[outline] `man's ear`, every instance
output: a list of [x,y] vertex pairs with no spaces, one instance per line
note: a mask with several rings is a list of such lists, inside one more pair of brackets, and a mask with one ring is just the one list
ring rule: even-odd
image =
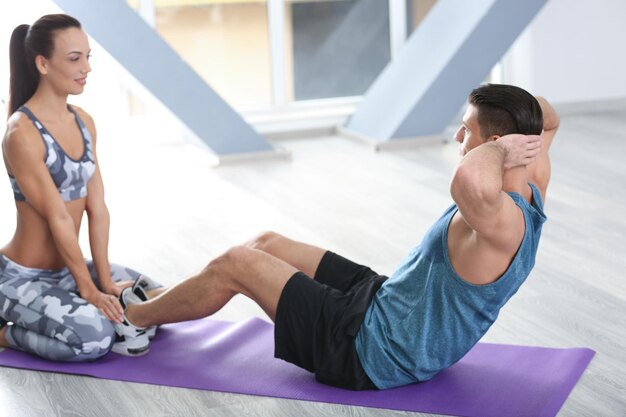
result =
[[502,136],[496,135],[492,135],[492,136],[488,138],[488,142],[495,141],[497,141]]
[[37,55],[35,58],[35,64],[38,71],[43,75],[47,75],[48,71],[48,60],[42,55]]

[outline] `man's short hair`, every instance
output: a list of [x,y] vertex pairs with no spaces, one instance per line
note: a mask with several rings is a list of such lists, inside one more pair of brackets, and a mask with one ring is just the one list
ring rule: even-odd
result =
[[484,84],[475,89],[469,94],[468,102],[477,107],[478,121],[482,135],[485,139],[494,135],[502,136],[515,133],[522,134],[540,134],[543,128],[543,116],[541,108],[536,98],[525,90],[516,86],[501,84]]

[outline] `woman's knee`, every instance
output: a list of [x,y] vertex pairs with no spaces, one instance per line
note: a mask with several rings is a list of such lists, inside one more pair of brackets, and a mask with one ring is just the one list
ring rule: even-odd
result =
[[95,315],[91,317],[85,317],[74,325],[73,331],[76,337],[72,346],[76,354],[75,361],[80,361],[93,360],[103,356],[109,352],[116,338],[114,325],[97,310]]

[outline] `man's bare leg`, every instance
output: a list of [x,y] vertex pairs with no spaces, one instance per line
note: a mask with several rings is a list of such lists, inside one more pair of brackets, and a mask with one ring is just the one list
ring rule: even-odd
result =
[[157,288],[154,288],[156,289],[146,291],[146,295],[148,296],[148,299],[154,298],[160,295],[166,291],[167,291],[168,287],[161,287]]
[[311,278],[314,278],[321,259],[328,250],[290,239],[274,232],[264,232],[246,244],[246,246],[263,251],[291,265],[304,273]]
[[139,327],[191,320],[209,316],[221,309],[235,294],[240,293],[246,295],[254,301],[274,320],[279,298],[286,283],[297,270],[295,267],[265,252],[245,246],[240,246],[231,249],[221,256],[212,261],[199,273],[171,287],[159,296],[144,303],[127,306],[125,314],[130,322]]

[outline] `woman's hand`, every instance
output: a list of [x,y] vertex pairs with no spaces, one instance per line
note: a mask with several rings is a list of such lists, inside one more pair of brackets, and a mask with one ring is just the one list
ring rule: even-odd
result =
[[133,280],[123,281],[115,282],[111,281],[108,285],[101,284],[104,293],[110,294],[119,297],[123,289],[127,288],[132,286],[134,282]]
[[84,294],[81,293],[81,297],[91,304],[95,305],[103,314],[110,321],[117,323],[121,323],[123,319],[123,309],[119,301],[117,296],[96,290],[92,293]]

